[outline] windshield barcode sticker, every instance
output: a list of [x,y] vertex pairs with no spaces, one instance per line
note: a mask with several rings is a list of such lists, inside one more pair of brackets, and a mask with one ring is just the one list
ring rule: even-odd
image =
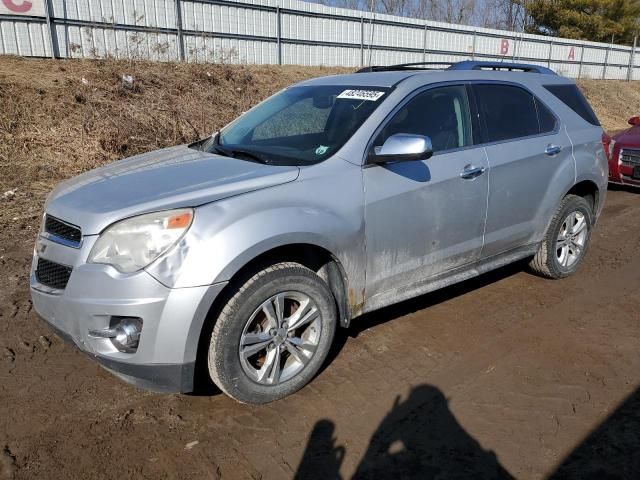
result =
[[376,101],[386,93],[382,91],[364,90],[345,90],[337,96],[337,99],[346,99],[361,100]]

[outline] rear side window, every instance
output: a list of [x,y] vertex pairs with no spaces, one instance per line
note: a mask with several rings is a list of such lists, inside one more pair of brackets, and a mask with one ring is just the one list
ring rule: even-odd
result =
[[546,85],[545,88],[579,115],[586,121],[591,124],[597,126],[601,125],[592,109],[576,85]]
[[556,127],[557,121],[556,117],[553,114],[543,103],[536,99],[536,105],[537,109],[540,128],[540,133],[549,133],[554,131]]
[[541,132],[540,124],[538,116],[535,97],[529,92],[516,86],[496,84],[487,84],[485,85],[474,85],[475,92],[479,107],[483,115],[486,133],[486,141],[491,142],[506,140],[538,134]]

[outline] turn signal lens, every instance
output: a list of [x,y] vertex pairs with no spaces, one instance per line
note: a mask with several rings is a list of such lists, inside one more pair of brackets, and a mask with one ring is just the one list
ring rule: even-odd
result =
[[187,213],[177,214],[172,216],[168,218],[167,225],[167,229],[182,229],[187,227],[190,225],[192,218],[192,212],[185,212]]

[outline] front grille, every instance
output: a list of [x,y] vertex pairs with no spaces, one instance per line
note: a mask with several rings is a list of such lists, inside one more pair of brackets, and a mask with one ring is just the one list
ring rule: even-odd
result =
[[45,232],[49,233],[60,238],[79,245],[82,237],[80,228],[69,224],[50,215],[46,215],[45,222]]
[[628,149],[622,149],[620,157],[622,164],[630,166],[640,165],[640,150]]
[[73,268],[61,264],[55,263],[45,259],[39,258],[36,271],[36,278],[41,283],[52,288],[61,290],[66,288],[69,279]]

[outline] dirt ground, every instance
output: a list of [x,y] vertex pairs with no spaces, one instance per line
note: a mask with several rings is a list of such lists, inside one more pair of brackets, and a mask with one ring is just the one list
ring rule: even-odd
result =
[[[640,478],[640,256],[640,191],[612,188],[585,263],[574,277],[560,281],[544,280],[529,274],[520,263],[481,277],[357,319],[349,330],[340,332],[330,359],[316,379],[299,393],[264,407],[240,405],[217,392],[198,395],[163,395],[144,392],[123,383],[53,334],[31,309],[28,287],[28,269],[44,191],[65,172],[63,164],[44,171],[14,169],[10,161],[20,155],[34,155],[31,145],[17,141],[28,127],[46,136],[49,129],[28,120],[11,135],[0,117],[0,154],[12,156],[0,159],[2,192],[16,186],[16,194],[0,198],[0,419],[0,479],[189,478],[445,478]],[[5,114],[9,103],[1,92],[17,84],[21,60],[0,61],[0,98]],[[55,74],[28,63],[42,83]],[[54,147],[61,157],[70,146],[64,142]],[[69,168],[69,175],[88,166]],[[29,161],[38,166],[37,155]]]

